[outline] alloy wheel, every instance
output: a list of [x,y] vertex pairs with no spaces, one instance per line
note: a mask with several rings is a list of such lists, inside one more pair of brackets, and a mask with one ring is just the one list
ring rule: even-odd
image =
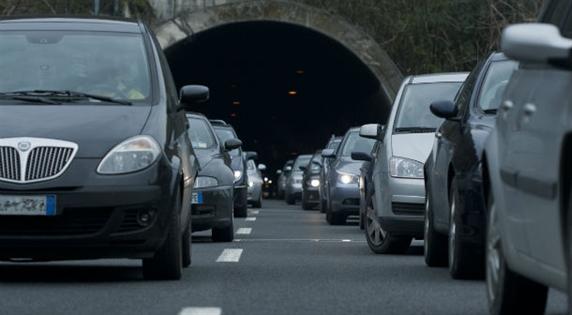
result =
[[449,227],[448,252],[448,260],[450,268],[454,266],[455,260],[455,250],[457,233],[456,220],[455,221],[456,213],[456,199],[453,194],[451,198],[450,221]]
[[488,297],[490,301],[494,301],[496,296],[497,296],[501,274],[502,255],[501,248],[501,240],[500,233],[496,225],[496,207],[493,200],[490,208],[488,228],[487,232],[486,251],[486,284]]
[[430,202],[428,197],[426,199],[425,206],[425,210],[424,231],[424,243],[423,241],[424,247],[424,256],[426,257],[428,256],[429,248],[429,230],[430,226],[429,222],[430,218],[429,207],[430,206],[429,202]]
[[372,207],[368,206],[367,209],[367,218],[366,223],[367,235],[371,242],[375,246],[381,246],[386,236],[386,232],[382,229],[375,215],[375,211]]

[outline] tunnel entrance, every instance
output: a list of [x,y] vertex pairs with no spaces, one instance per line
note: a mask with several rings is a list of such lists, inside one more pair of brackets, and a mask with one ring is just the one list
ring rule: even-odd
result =
[[257,21],[224,24],[195,34],[166,48],[166,54],[178,87],[188,84],[204,84],[211,88],[211,102],[194,109],[213,119],[224,119],[235,127],[244,144],[245,149],[259,152],[260,160],[277,170],[287,159],[301,153],[310,153],[322,147],[332,134],[341,135],[350,127],[369,122],[380,122],[385,119],[390,105],[378,79],[366,64],[350,50],[335,40],[315,30],[303,26],[281,22]]

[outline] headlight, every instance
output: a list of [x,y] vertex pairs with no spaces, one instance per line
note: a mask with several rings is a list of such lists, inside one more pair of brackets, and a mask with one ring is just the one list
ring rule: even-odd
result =
[[135,172],[143,169],[149,166],[158,158],[161,153],[161,149],[158,143],[150,136],[137,136],[126,140],[115,147],[106,155],[97,168],[97,172],[101,174],[121,174]]
[[254,182],[249,180],[248,183],[248,187],[253,187],[254,186]]
[[358,177],[354,175],[342,173],[338,172],[338,182],[345,184],[357,183],[357,179]]
[[319,179],[311,179],[310,181],[310,185],[311,187],[315,187],[315,188],[320,186],[320,182]]
[[392,177],[409,178],[413,178],[420,179],[424,178],[423,169],[423,163],[410,159],[398,157],[392,157],[390,160],[390,174]]
[[198,176],[195,181],[194,188],[202,188],[213,187],[218,186],[218,181],[216,178],[212,177],[202,176]]
[[239,170],[235,170],[234,173],[234,182],[235,182],[239,181],[242,177],[243,172]]

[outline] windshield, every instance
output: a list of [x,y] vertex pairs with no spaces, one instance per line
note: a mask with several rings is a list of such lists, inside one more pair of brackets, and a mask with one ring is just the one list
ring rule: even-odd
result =
[[[233,130],[228,128],[217,128],[216,127],[215,132],[220,141],[224,144],[227,140],[233,139],[237,139],[237,137]],[[235,149],[228,152],[232,156],[239,156],[241,151],[239,150],[241,149]]]
[[312,156],[310,155],[304,155],[298,157],[295,162],[293,168],[294,171],[300,171],[300,167],[303,166],[308,166]]
[[440,82],[438,83],[410,84],[405,88],[398,112],[394,128],[398,132],[406,132],[415,129],[423,128],[428,132],[433,131],[444,121],[432,114],[430,110],[430,104],[435,101],[448,100],[453,101],[462,83],[460,82]]
[[335,140],[333,141],[329,144],[327,148],[330,149],[334,149],[334,151],[337,150],[338,147],[341,142],[341,140]]
[[351,152],[362,152],[371,153],[371,152],[376,141],[372,139],[364,138],[359,136],[359,132],[351,132],[347,136],[342,149],[342,156],[351,156]]
[[71,91],[104,96],[120,100],[145,101],[150,95],[150,75],[144,42],[140,34],[132,34],[105,32],[21,31],[8,31],[0,33],[0,93],[38,90]]
[[505,60],[507,61],[501,61],[493,62],[488,70],[484,83],[479,96],[479,107],[484,111],[493,111],[499,108],[505,90],[508,84],[508,82],[512,74],[516,69],[518,64],[513,61]]
[[310,170],[313,171],[318,171],[321,169],[322,159],[321,152],[313,155],[309,164],[310,166]]
[[216,141],[207,122],[203,119],[191,118],[189,120],[189,130],[188,134],[193,148],[196,149],[210,149],[216,145]]

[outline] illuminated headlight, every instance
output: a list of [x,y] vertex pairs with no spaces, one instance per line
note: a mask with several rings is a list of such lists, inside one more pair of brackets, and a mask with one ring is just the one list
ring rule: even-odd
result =
[[97,168],[97,172],[101,174],[122,174],[134,172],[142,170],[151,165],[161,154],[161,149],[158,143],[150,136],[137,136],[126,140],[115,147],[106,155]]
[[239,181],[242,177],[243,172],[239,170],[235,170],[234,173],[234,182],[235,182]]
[[319,179],[311,179],[310,181],[310,185],[311,187],[315,187],[315,188],[320,186],[320,182]]
[[218,186],[218,181],[216,178],[212,177],[203,176],[199,176],[198,178],[197,176],[194,186],[194,188],[202,188],[213,187]]
[[252,181],[248,181],[248,187],[253,187],[254,186],[254,182]]
[[338,172],[338,182],[344,184],[358,183],[357,182],[358,177],[354,175],[342,173]]
[[423,163],[410,159],[398,157],[392,157],[390,160],[390,174],[392,177],[409,178],[422,179],[424,178],[423,169]]

